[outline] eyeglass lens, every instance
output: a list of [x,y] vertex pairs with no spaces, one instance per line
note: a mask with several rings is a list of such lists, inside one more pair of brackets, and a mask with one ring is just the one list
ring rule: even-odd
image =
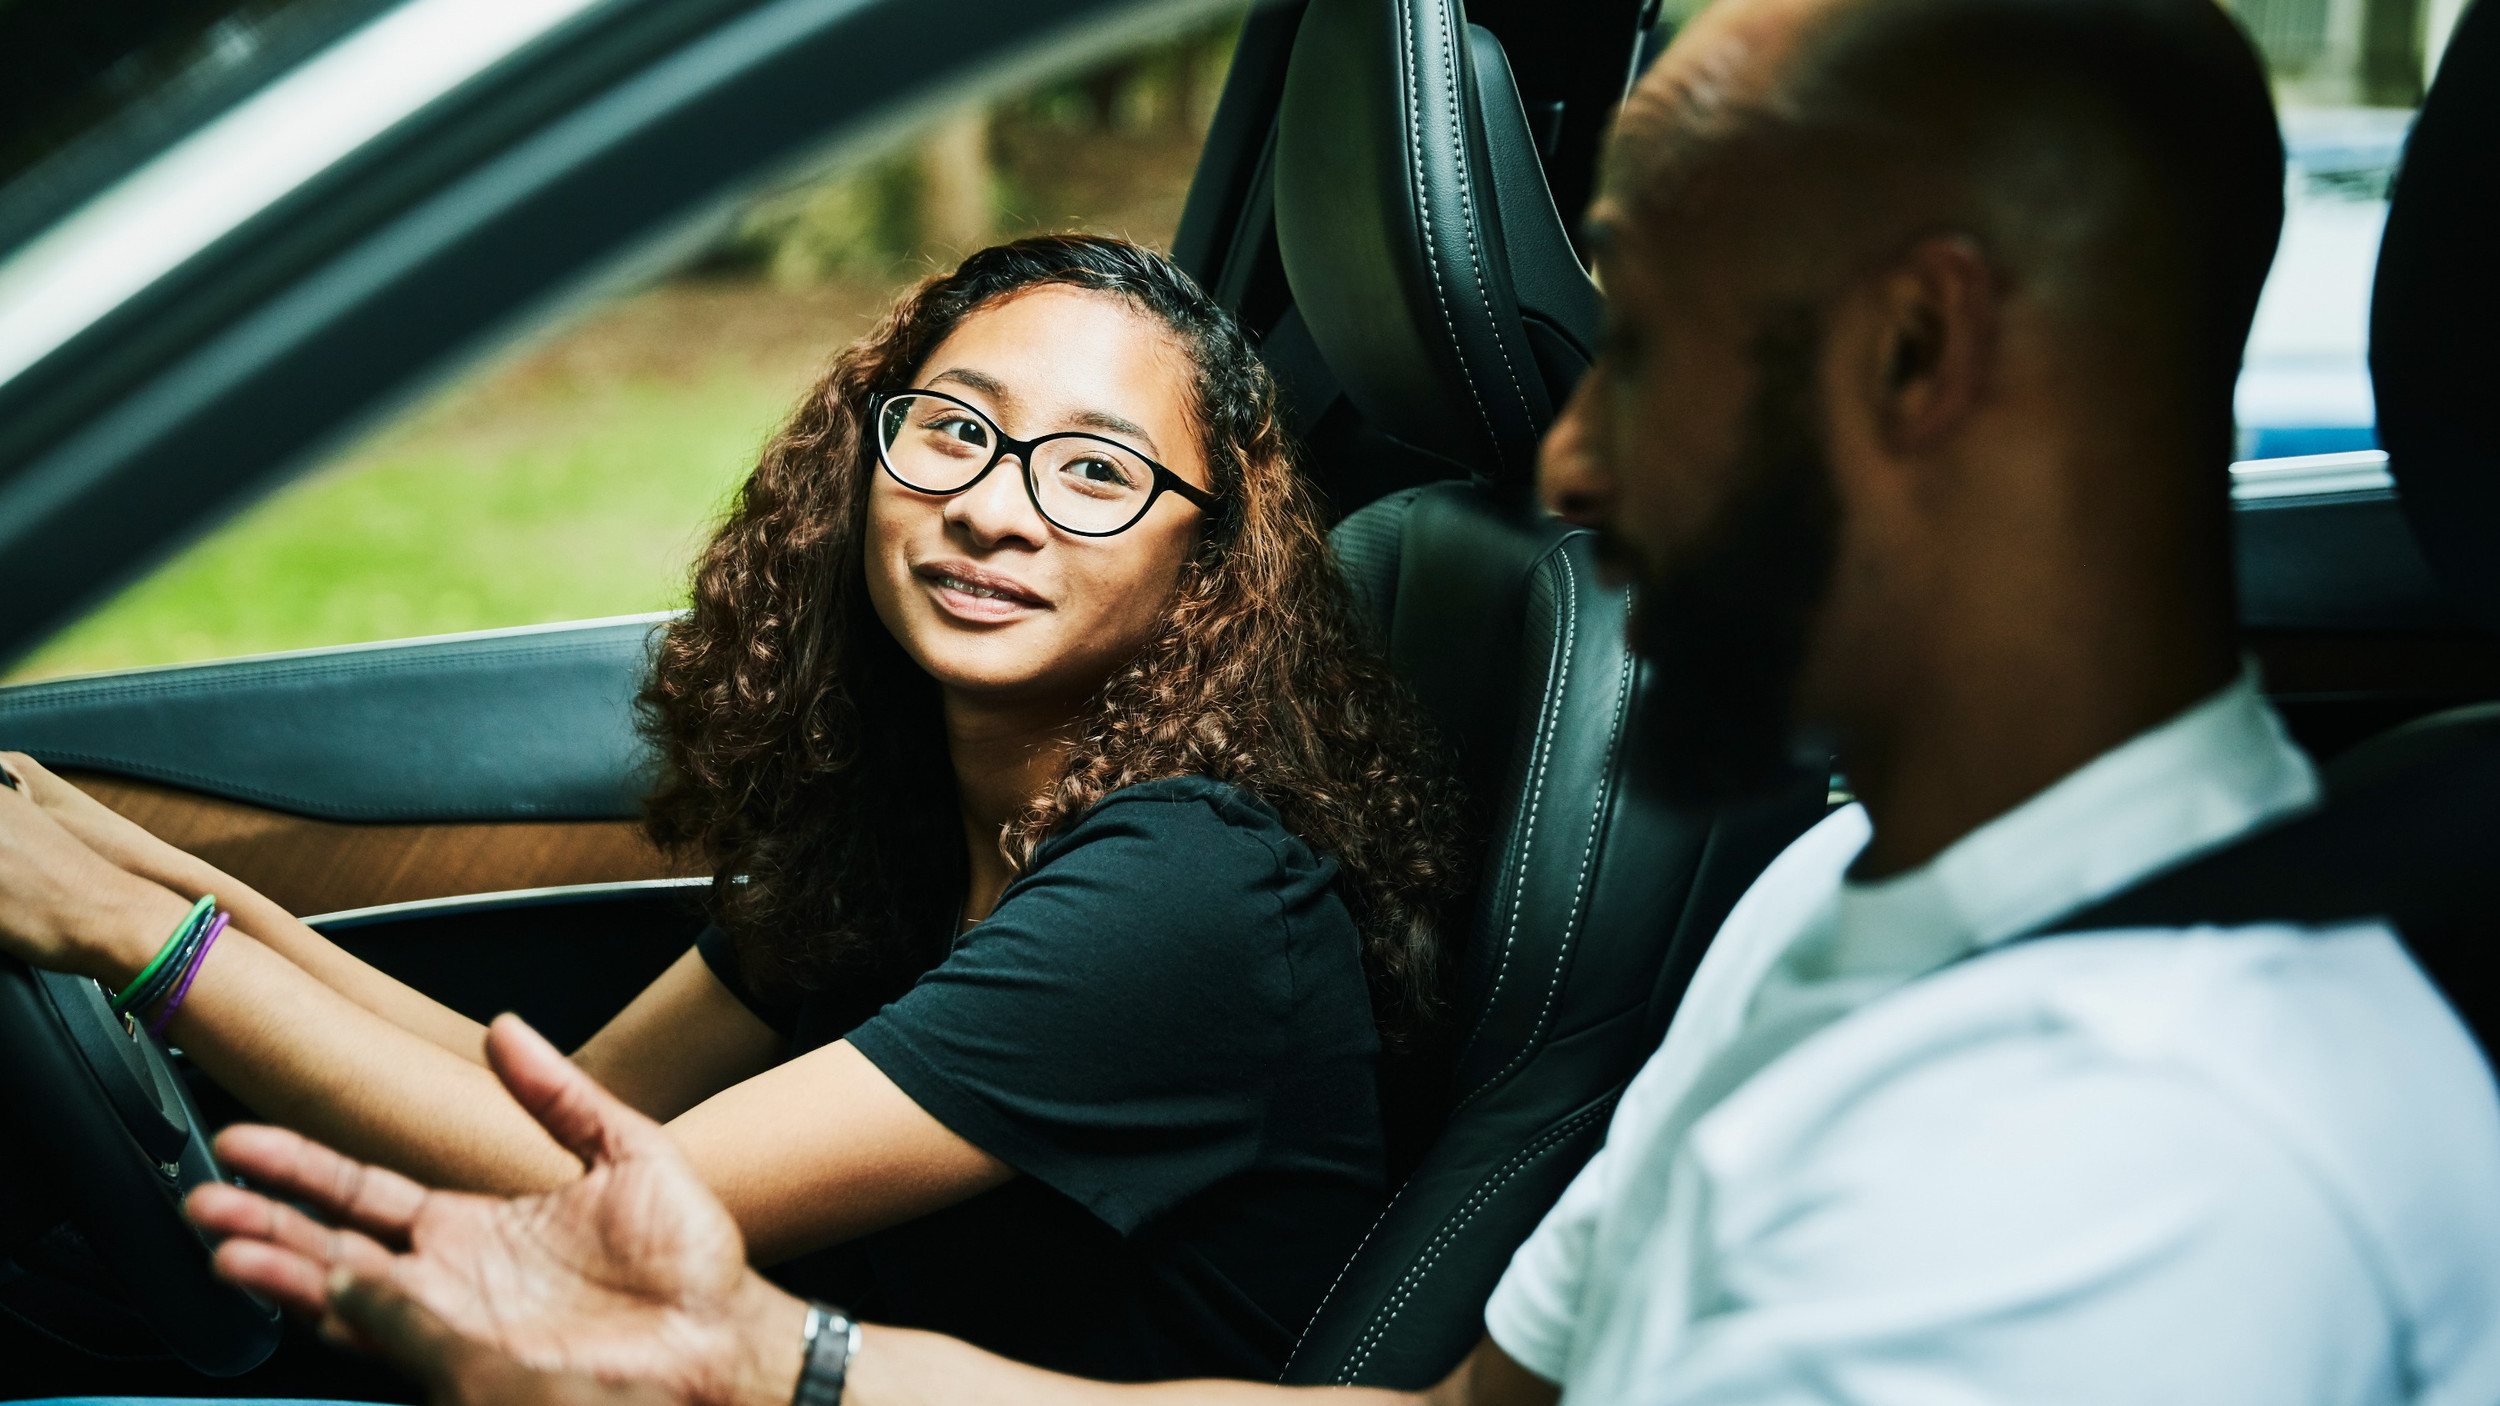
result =
[[[1128,526],[1143,510],[1154,491],[1154,470],[1139,454],[1111,441],[1090,436],[1055,437],[1033,448],[1030,479],[1044,516],[1060,526],[1075,532],[1110,532]],[[904,395],[885,402],[879,414],[880,443],[885,465],[902,483],[926,493],[943,494],[961,490],[990,464],[1000,433],[982,417],[959,405],[931,396]]]

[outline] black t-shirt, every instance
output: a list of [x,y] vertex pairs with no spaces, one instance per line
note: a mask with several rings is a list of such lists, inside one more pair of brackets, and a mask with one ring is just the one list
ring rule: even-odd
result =
[[1202,1375],[1271,1378],[1386,1198],[1375,1035],[1355,925],[1333,887],[1337,867],[1284,828],[1273,810],[1246,792],[1199,776],[1141,784],[1112,794],[1043,846],[991,914],[904,995],[848,1032],[828,1028],[818,1002],[773,1009],[749,996],[726,937],[708,930],[699,944],[720,980],[792,1040],[792,1054],[844,1037],[939,1122],[1022,1173],[1016,1180],[965,1202],[780,1267],[773,1277],[875,1321],[936,1329],[1035,1365],[1117,1380]]

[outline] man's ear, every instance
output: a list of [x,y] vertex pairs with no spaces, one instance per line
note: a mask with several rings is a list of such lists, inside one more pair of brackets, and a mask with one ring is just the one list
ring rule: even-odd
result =
[[1916,453],[1931,447],[1956,431],[1985,393],[1994,361],[1999,331],[2001,282],[1975,241],[1960,234],[1936,234],[1920,239],[1870,279],[1864,304],[1862,385],[1874,433],[1891,454]]

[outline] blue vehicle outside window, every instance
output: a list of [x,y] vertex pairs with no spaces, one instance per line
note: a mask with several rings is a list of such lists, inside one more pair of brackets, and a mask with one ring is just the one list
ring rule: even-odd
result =
[[2388,191],[2414,113],[2402,108],[2288,108],[2282,113],[2287,155],[2286,219],[2283,237],[2260,304],[2237,389],[2238,459],[2247,461],[2375,451],[2378,447],[2375,410],[2367,362],[2368,309]]

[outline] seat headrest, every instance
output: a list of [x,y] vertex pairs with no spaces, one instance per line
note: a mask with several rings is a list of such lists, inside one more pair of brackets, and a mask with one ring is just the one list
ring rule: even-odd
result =
[[1537,441],[1593,355],[1599,300],[1554,206],[1506,56],[1491,33],[1467,24],[1458,0],[1311,0],[1290,58],[1277,128],[1273,191],[1277,246],[1295,303],[1323,359],[1356,409],[1379,430],[1491,481],[1524,483],[1533,476]]
[[2500,382],[2500,263],[2491,240],[2500,223],[2500,4],[2471,6],[2454,31],[2399,168],[2380,252],[2373,297],[2370,348],[2380,438],[2412,529],[2443,590],[2464,615],[2488,628],[2500,629],[2500,417],[2491,413],[2493,387]]

